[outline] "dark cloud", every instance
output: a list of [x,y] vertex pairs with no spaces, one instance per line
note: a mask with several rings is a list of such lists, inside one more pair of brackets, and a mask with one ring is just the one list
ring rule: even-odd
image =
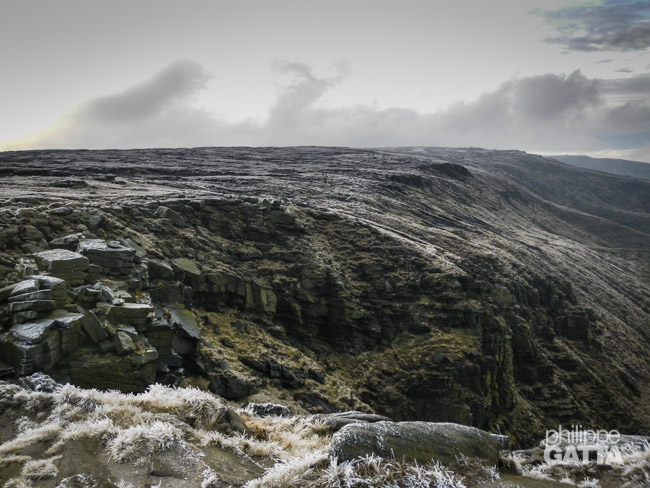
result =
[[650,3],[646,0],[605,0],[597,5],[592,2],[569,6],[551,10],[537,9],[532,13],[542,16],[559,31],[559,36],[546,39],[549,43],[558,44],[571,51],[636,51],[643,50],[650,46]]
[[644,74],[622,79],[604,80],[599,81],[599,86],[602,92],[606,94],[613,94],[629,98],[638,97],[650,97],[650,75]]
[[82,105],[77,111],[75,116],[86,121],[113,122],[119,123],[127,121],[141,120],[158,115],[175,104],[186,100],[204,86],[210,80],[211,76],[202,66],[197,63],[189,61],[179,61],[167,67],[147,82],[132,87],[121,93],[96,98]]
[[335,108],[324,107],[321,102],[328,92],[345,79],[347,69],[341,66],[332,77],[317,77],[309,66],[301,63],[277,62],[274,67],[279,87],[279,94],[266,119],[233,123],[221,119],[188,103],[195,91],[200,90],[208,76],[199,66],[184,63],[165,70],[148,82],[119,94],[93,99],[46,132],[29,141],[29,147],[79,147],[102,148],[243,145],[307,145],[391,146],[395,145],[480,146],[491,148],[513,148],[554,153],[630,150],[635,148],[641,159],[650,159],[647,143],[650,139],[650,75],[617,80],[591,80],[578,71],[565,75],[550,74],[513,79],[471,101],[459,102],[435,113],[421,113],[413,109],[395,108],[379,109],[368,104]]

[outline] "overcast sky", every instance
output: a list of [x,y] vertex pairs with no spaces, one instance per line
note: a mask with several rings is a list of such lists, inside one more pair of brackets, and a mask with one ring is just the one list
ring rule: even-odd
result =
[[539,153],[576,153],[650,161],[650,0],[563,1],[559,0],[332,0],[322,1],[298,0],[110,0],[0,0],[0,150],[43,148],[114,148],[237,145],[340,145],[363,146],[417,145],[513,148]]

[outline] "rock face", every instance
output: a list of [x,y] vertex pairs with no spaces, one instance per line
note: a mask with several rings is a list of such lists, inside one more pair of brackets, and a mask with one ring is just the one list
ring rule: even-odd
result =
[[5,304],[3,321],[8,325],[7,331],[0,336],[0,352],[4,368],[10,367],[15,375],[29,375],[38,371],[46,371],[83,386],[132,392],[141,391],[156,380],[174,384],[181,380],[186,359],[195,358],[201,336],[198,325],[191,312],[179,304],[171,304],[165,317],[156,318],[150,301],[138,302],[125,288],[132,287],[139,291],[147,284],[146,275],[136,269],[137,252],[133,248],[95,238],[78,240],[77,236],[69,236],[55,241],[54,246],[78,246],[79,252],[58,247],[36,253],[34,258],[41,273],[3,288],[0,297]]
[[346,425],[334,435],[331,448],[331,454],[340,460],[347,461],[372,454],[384,457],[399,459],[403,458],[410,462],[416,461],[420,465],[437,460],[444,464],[454,463],[458,455],[482,459],[494,465],[498,464],[499,443],[488,433],[476,428],[450,423],[406,422],[383,422],[361,424],[357,423]]

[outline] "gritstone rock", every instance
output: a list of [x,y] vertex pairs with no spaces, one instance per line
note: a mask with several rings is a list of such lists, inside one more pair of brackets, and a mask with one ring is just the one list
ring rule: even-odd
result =
[[133,273],[135,268],[135,249],[130,248],[122,245],[116,241],[107,243],[103,240],[99,239],[85,239],[80,242],[79,247],[79,252],[88,258],[90,262],[95,265],[100,266],[103,273],[116,276],[123,275],[127,275]]
[[47,272],[55,276],[65,280],[72,284],[80,284],[84,282],[88,275],[89,259],[78,253],[65,249],[53,249],[40,252],[34,255],[36,261],[41,272]]
[[331,453],[342,461],[349,461],[358,457],[374,454],[383,457],[403,458],[411,462],[416,461],[420,464],[425,464],[433,460],[437,460],[444,464],[456,462],[456,455],[480,458],[492,464],[498,464],[499,444],[490,434],[477,428],[451,423],[409,422],[379,422],[363,424],[356,423],[343,426],[333,437]]

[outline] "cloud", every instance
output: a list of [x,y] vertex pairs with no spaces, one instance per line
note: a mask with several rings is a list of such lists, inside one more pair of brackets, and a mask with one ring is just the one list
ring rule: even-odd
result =
[[542,17],[559,31],[559,36],[546,39],[546,42],[557,44],[571,51],[639,51],[644,50],[650,46],[650,3],[646,0],[606,0],[596,3],[592,2],[572,5],[552,10],[536,9],[531,12]]
[[164,70],[147,82],[115,95],[95,98],[77,108],[47,131],[25,141],[22,148],[65,148],[76,147],[99,148],[219,146],[248,145],[342,145],[362,147],[407,145],[452,146],[475,146],[517,149],[548,153],[610,151],[625,151],[650,161],[646,145],[650,137],[650,76],[638,76],[616,80],[589,79],[579,71],[568,74],[551,74],[511,79],[474,100],[454,103],[447,108],[433,113],[422,113],[412,109],[398,108],[381,109],[370,105],[356,105],[332,108],[322,105],[329,91],[344,82],[350,70],[345,64],[337,67],[333,76],[319,77],[304,63],[278,61],[273,66],[279,93],[265,120],[229,122],[193,105],[192,97],[205,86],[209,76],[200,66],[190,63],[180,63]]
[[179,61],[167,67],[147,82],[132,87],[121,93],[96,98],[81,106],[74,115],[79,121],[107,123],[118,123],[144,120],[158,115],[165,110],[171,108],[174,104],[185,101],[203,87],[211,79],[211,75],[199,64],[191,61]]
[[23,140],[6,142],[3,149],[84,147],[93,148],[124,147],[139,147],[143,144],[160,145],[175,144],[189,130],[187,116],[192,119],[191,126],[198,126],[200,119],[211,124],[209,115],[198,110],[188,110],[193,97],[213,78],[200,64],[190,61],[178,61],[166,67],[146,82],[133,86],[119,93],[94,98],[82,103],[61,117],[49,128]]

